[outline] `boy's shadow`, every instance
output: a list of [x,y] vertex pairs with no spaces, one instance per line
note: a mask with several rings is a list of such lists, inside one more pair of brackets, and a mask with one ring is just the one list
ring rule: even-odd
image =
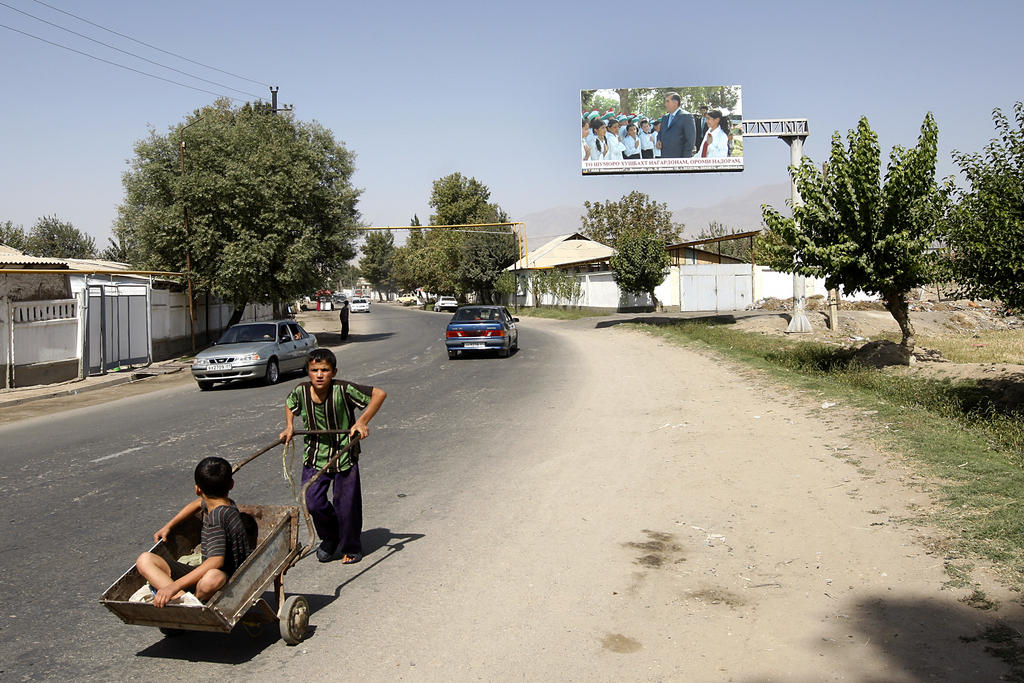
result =
[[[265,649],[281,640],[278,623],[268,623],[249,625],[243,622],[237,624],[230,634],[188,631],[177,636],[167,637],[138,652],[136,656],[230,664],[239,664],[252,660]],[[344,587],[404,548],[407,543],[423,538],[425,534],[409,533],[395,533],[383,527],[364,531],[361,538],[364,551],[361,570],[341,583],[331,595],[302,593],[308,602],[311,616],[335,601]],[[262,596],[271,606],[276,605],[273,592],[266,592]],[[310,623],[305,640],[315,635],[316,626]],[[372,557],[382,548],[386,550],[377,557]],[[288,595],[295,594],[289,590]]]

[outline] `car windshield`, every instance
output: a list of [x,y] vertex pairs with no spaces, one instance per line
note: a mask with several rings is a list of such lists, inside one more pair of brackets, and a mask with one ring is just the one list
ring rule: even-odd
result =
[[476,307],[462,307],[456,313],[453,320],[457,321],[500,320],[500,313],[497,309]]
[[272,324],[245,324],[243,325],[236,325],[228,329],[222,336],[217,344],[245,343],[250,342],[275,341],[276,325]]

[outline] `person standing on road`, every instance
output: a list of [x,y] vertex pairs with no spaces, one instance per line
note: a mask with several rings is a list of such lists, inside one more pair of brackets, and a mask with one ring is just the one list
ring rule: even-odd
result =
[[339,316],[341,327],[341,340],[347,340],[349,333],[349,301],[347,297],[341,302]]
[[[384,402],[387,394],[380,388],[336,379],[337,361],[335,354],[327,348],[317,348],[308,354],[306,368],[309,380],[298,385],[286,398],[286,427],[278,437],[287,445],[294,435],[294,416],[301,415],[307,430],[341,430],[340,434],[304,436],[303,485],[318,473],[342,449],[348,446],[352,437],[358,434],[360,442],[369,436],[368,424]],[[360,443],[357,442],[308,487],[306,494],[306,504],[321,542],[316,552],[319,562],[328,562],[340,559],[344,565],[361,561],[362,502],[358,463]],[[328,489],[333,486],[333,497],[328,501]],[[358,408],[362,413],[356,420],[355,413]]]

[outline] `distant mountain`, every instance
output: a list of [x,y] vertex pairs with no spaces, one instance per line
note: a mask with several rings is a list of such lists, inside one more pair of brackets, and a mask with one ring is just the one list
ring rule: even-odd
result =
[[[786,201],[790,196],[790,184],[784,183],[756,187],[742,194],[706,207],[669,207],[673,212],[673,220],[685,224],[684,237],[695,237],[714,220],[735,232],[743,232],[762,228],[761,204],[768,204],[788,215]],[[531,248],[555,236],[580,230],[580,218],[584,211],[582,204],[576,206],[566,205],[554,207],[525,215],[518,219],[525,223]]]
[[768,204],[785,214],[790,215],[786,203],[791,191],[789,183],[757,187],[737,196],[707,207],[690,207],[678,208],[672,207],[674,220],[685,224],[684,237],[695,237],[714,220],[728,228],[732,232],[744,232],[763,228],[761,204]]

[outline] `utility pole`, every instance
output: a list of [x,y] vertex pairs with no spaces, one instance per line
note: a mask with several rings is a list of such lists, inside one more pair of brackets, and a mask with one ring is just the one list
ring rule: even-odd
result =
[[278,86],[270,86],[272,108],[272,112],[275,116],[280,111],[289,112],[293,110],[293,105],[282,105],[279,109],[277,99],[279,88]]

